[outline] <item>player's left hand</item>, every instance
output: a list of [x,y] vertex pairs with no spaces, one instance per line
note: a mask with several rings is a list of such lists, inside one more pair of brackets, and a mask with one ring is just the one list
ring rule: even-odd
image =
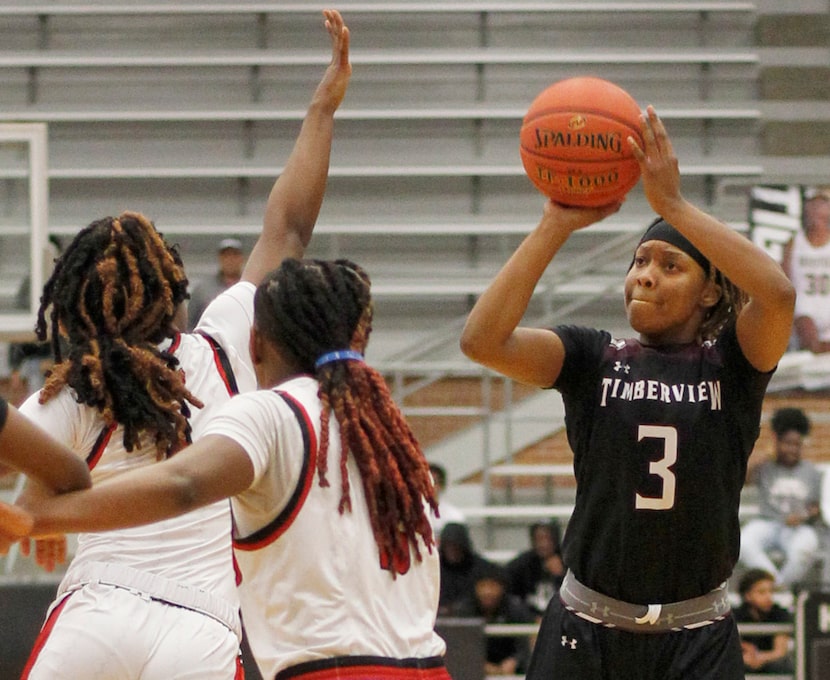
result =
[[664,125],[652,105],[648,105],[645,115],[641,119],[641,128],[644,145],[642,149],[633,137],[628,138],[629,145],[640,167],[644,192],[653,210],[660,216],[671,212],[671,206],[681,201],[679,162],[674,152],[672,144]]
[[34,519],[29,513],[22,509],[12,505],[4,503],[0,503],[0,555],[5,555],[13,544],[30,533],[34,524]]
[[618,202],[598,207],[578,207],[564,205],[549,199],[545,202],[543,210],[543,222],[548,222],[553,224],[557,230],[564,230],[569,233],[582,229],[598,222],[619,210],[622,204]]

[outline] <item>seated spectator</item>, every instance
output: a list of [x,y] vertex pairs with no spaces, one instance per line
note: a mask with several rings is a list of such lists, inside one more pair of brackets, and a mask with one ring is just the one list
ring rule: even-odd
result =
[[[739,591],[741,598],[741,605],[732,612],[737,623],[792,623],[792,616],[788,611],[773,600],[775,581],[773,574],[760,569],[751,569],[745,573],[739,583]],[[750,673],[789,674],[795,671],[790,649],[792,637],[783,633],[761,635],[753,634],[741,635],[741,641],[745,670]]]
[[[508,584],[506,571],[495,564],[479,572],[474,583],[473,596],[460,602],[455,615],[482,618],[485,624],[509,624],[534,623],[536,618],[533,612],[517,597],[508,592]],[[525,674],[531,651],[530,636],[522,635],[496,636],[488,634],[486,642],[485,676]]]
[[785,250],[783,265],[797,292],[795,315],[793,323],[797,349],[821,353],[830,352],[830,276],[830,186],[822,189],[809,189],[805,193],[802,217],[802,229],[796,232]]
[[531,525],[530,530],[531,547],[518,555],[506,565],[510,592],[520,598],[538,618],[542,616],[550,600],[558,591],[565,574],[565,570],[561,554],[559,524],[554,520],[546,522],[538,522]]
[[[773,414],[771,424],[775,437],[775,459],[763,463],[756,468],[753,480],[757,486],[760,500],[760,516],[748,521],[743,528],[741,538],[741,561],[747,568],[764,570],[772,574],[778,586],[790,588],[802,582],[819,556],[820,544],[819,535],[815,526],[820,516],[821,472],[816,466],[802,458],[803,441],[810,431],[810,422],[804,411],[798,408],[781,408]],[[784,553],[784,561],[779,571],[769,554],[773,549]]]
[[474,596],[475,584],[478,575],[492,568],[492,564],[475,550],[467,526],[459,523],[449,522],[444,527],[440,535],[438,552],[440,564],[440,588],[438,616],[458,616],[458,607],[466,600],[470,600]]
[[446,499],[445,494],[447,483],[447,476],[446,469],[441,465],[437,463],[430,463],[430,470],[432,474],[435,486],[438,503],[438,516],[432,513],[429,515],[434,537],[438,540],[442,530],[445,525],[450,522],[465,524],[466,518],[463,511]]

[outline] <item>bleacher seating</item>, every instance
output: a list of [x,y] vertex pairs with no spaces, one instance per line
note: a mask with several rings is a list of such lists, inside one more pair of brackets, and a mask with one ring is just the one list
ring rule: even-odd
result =
[[[352,30],[353,81],[338,120],[329,191],[310,254],[349,255],[366,264],[374,277],[379,304],[372,353],[380,359],[447,327],[484,287],[506,255],[537,220],[542,200],[524,176],[518,155],[517,133],[523,111],[538,91],[555,79],[585,73],[601,75],[625,85],[639,101],[655,103],[674,128],[690,192],[705,202],[714,200],[716,187],[726,176],[738,181],[763,173],[755,138],[760,112],[754,88],[759,58],[751,43],[756,6],[750,2],[479,2],[344,2],[339,6]],[[50,125],[50,228],[68,236],[95,216],[128,207],[144,210],[181,245],[192,276],[204,275],[212,266],[212,251],[218,232],[254,237],[266,191],[287,154],[307,99],[328,56],[318,8],[308,3],[146,2],[136,3],[64,2],[1,2],[0,121],[39,120]],[[641,193],[633,191],[624,215],[607,223],[610,231],[642,228],[650,215]],[[618,287],[590,284],[582,278],[562,293],[600,301]],[[0,218],[0,234],[20,234],[27,214],[14,202]],[[5,154],[0,175],[12,186],[26,170],[16,154]],[[602,239],[602,227],[593,234],[575,236],[573,250],[591,253]],[[18,279],[20,261],[0,262],[0,278]],[[594,275],[612,277],[617,269],[598,259]]]

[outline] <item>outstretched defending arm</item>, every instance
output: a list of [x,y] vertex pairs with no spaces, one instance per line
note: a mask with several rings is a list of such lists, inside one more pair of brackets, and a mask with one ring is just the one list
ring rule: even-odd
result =
[[0,418],[0,462],[25,474],[45,487],[57,493],[91,487],[89,470],[84,460],[79,457],[21,414],[9,404],[6,419]]
[[[2,400],[0,406],[0,465],[22,472],[45,488],[55,492],[62,492],[91,487],[90,473],[85,462],[68,449],[57,442],[45,432],[29,421],[14,408]],[[5,505],[0,508],[0,554],[5,554],[11,544],[28,534],[32,527],[32,518],[21,509]]]
[[276,268],[285,257],[301,257],[309,241],[321,207],[327,183],[335,113],[344,98],[351,74],[349,58],[349,30],[336,10],[324,10],[326,28],[331,38],[332,50],[331,61],[312,98],[295,144],[282,173],[276,181],[267,200],[262,234],[253,248],[241,278],[258,285],[266,273]]

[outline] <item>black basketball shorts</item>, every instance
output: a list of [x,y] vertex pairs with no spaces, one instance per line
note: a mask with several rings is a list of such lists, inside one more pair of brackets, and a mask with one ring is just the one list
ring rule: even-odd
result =
[[745,676],[737,624],[731,616],[699,628],[663,633],[632,633],[590,622],[567,610],[557,595],[551,599],[543,619],[526,678],[530,680],[743,680]]

